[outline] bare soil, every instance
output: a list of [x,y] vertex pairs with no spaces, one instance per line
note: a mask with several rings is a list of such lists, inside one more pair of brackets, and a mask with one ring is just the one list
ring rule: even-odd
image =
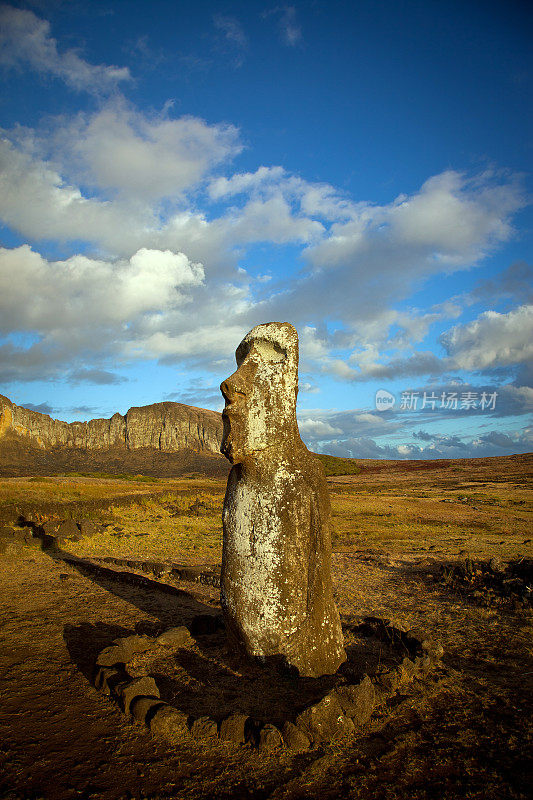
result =
[[[334,519],[334,572],[336,599],[344,622],[370,614],[441,640],[445,650],[442,667],[424,683],[416,682],[400,693],[349,741],[334,741],[311,753],[266,756],[246,747],[201,743],[185,738],[172,747],[150,736],[144,727],[129,721],[114,703],[94,689],[90,681],[96,654],[116,637],[134,632],[154,634],[219,608],[216,588],[183,582],[181,591],[171,592],[156,578],[134,586],[108,574],[104,577],[83,570],[53,554],[27,547],[0,561],[0,795],[4,800],[82,798],[113,800],[120,798],[353,798],[360,800],[453,800],[524,800],[530,797],[533,760],[533,619],[526,607],[480,605],[468,590],[439,580],[442,566],[460,563],[467,557],[517,563],[532,557],[531,492],[532,456],[421,465],[362,462],[362,474],[330,479]],[[80,557],[131,556],[194,563],[216,563],[220,553],[220,512],[224,482],[213,480],[172,486],[172,497],[147,484],[150,498],[93,510],[108,526],[98,536],[72,544],[68,549]],[[235,702],[218,673],[198,659],[173,665],[185,679],[208,688],[207,705],[211,708],[220,690],[220,713]],[[54,487],[55,515],[63,499],[71,503],[72,481],[61,496],[56,482],[5,482],[5,503],[24,501],[24,490],[31,486],[35,500],[46,497],[46,485]],[[258,676],[258,702],[275,706],[276,687],[262,685]],[[92,478],[78,478],[77,486],[83,499]],[[106,498],[113,496],[112,481],[104,482]],[[298,694],[290,700],[297,708]]]

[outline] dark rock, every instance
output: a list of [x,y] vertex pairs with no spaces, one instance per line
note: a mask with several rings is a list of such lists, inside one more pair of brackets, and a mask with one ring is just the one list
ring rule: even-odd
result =
[[133,635],[132,636],[120,638],[115,640],[114,644],[104,649],[99,655],[96,662],[98,666],[113,666],[117,664],[126,664],[132,657],[136,653],[142,653],[149,649],[152,645],[153,641],[150,637]]
[[83,538],[89,538],[99,533],[102,529],[100,525],[91,520],[81,520],[79,524],[80,533]]
[[302,730],[312,743],[316,743],[326,741],[331,741],[346,732],[347,719],[343,712],[339,702],[333,693],[331,693],[323,698],[320,702],[304,710],[296,719],[296,726]]
[[218,731],[216,722],[207,716],[203,716],[195,720],[192,724],[190,730],[191,735],[195,738],[200,739],[208,738],[209,739],[216,739],[218,736]]
[[79,529],[76,523],[72,520],[66,520],[60,524],[57,530],[57,538],[60,540],[79,541],[81,537]]
[[187,723],[188,719],[187,715],[175,708],[166,704],[162,704],[151,717],[149,725],[151,733],[157,736],[161,736],[171,743],[178,743],[184,736],[188,734],[188,728]]
[[150,676],[145,676],[136,679],[123,686],[120,692],[124,707],[125,714],[129,713],[131,704],[134,699],[141,696],[156,698],[160,698],[160,693],[154,678]]
[[47,520],[41,527],[42,530],[46,535],[55,537],[57,534],[57,532],[60,522],[59,520]]
[[282,733],[285,744],[287,748],[295,752],[302,752],[308,750],[310,746],[310,741],[307,735],[298,727],[289,721],[286,721],[283,727]]
[[351,717],[356,724],[363,724],[369,720],[375,705],[375,688],[370,678],[365,675],[363,679],[356,685],[351,685],[338,687],[333,693],[338,701],[342,710],[346,716]]
[[164,632],[155,639],[156,643],[162,645],[168,645],[177,648],[182,647],[192,642],[190,633],[187,627],[183,626],[172,628]]
[[254,327],[243,339],[236,351],[237,370],[220,385],[226,404],[223,414],[224,430],[221,451],[233,465],[228,480],[223,512],[223,549],[221,579],[221,599],[229,645],[250,658],[282,657],[303,676],[314,677],[335,673],[346,658],[339,615],[334,602],[331,574],[331,508],[324,468],[317,458],[307,450],[299,434],[296,416],[296,402],[298,382],[298,334],[290,323],[271,322]]
[[125,677],[125,673],[123,669],[112,667],[102,667],[96,670],[94,684],[96,689],[107,695],[110,695],[114,689]]
[[156,697],[152,696],[138,696],[133,699],[130,704],[130,712],[137,721],[147,724],[149,724],[149,718],[155,710],[163,705],[162,701]]
[[283,738],[277,727],[272,724],[268,723],[261,728],[259,734],[258,749],[262,752],[272,752],[283,748],[284,744]]
[[238,744],[244,743],[246,739],[245,734],[245,729],[248,718],[247,714],[233,713],[221,722],[219,736],[221,740]]

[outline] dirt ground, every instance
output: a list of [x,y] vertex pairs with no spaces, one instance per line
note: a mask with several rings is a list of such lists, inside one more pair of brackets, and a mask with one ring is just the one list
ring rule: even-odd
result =
[[[363,461],[362,474],[330,479],[334,522],[334,574],[337,605],[345,622],[369,614],[441,640],[446,652],[441,666],[425,683],[415,682],[374,715],[370,723],[346,741],[334,741],[314,751],[296,755],[286,752],[267,757],[246,746],[198,743],[187,738],[172,747],[151,737],[144,727],[128,720],[111,700],[97,692],[89,682],[96,654],[115,637],[133,632],[154,634],[219,606],[215,587],[185,583],[172,595],[160,588],[156,577],[136,587],[108,574],[99,577],[36,547],[1,557],[0,566],[0,796],[3,800],[85,798],[96,800],[210,798],[355,798],[363,800],[425,799],[523,800],[530,797],[533,760],[533,617],[527,607],[481,605],[471,591],[438,581],[440,566],[470,557],[517,563],[532,557],[531,490],[532,456],[419,465]],[[73,477],[34,481],[20,478],[4,481],[1,498],[6,504],[24,502],[26,492],[34,492],[33,503],[53,494],[56,514],[64,501],[65,517],[76,492],[76,514],[96,483],[109,500],[107,509],[88,504],[87,514],[108,524],[97,536],[63,547],[78,556],[90,558],[110,556],[159,559],[187,564],[218,563],[220,555],[220,511],[224,487],[221,480],[146,485],[147,497],[124,505],[111,503],[119,482]]]

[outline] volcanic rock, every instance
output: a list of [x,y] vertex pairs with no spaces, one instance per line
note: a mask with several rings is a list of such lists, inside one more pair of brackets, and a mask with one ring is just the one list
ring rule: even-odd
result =
[[346,657],[339,617],[333,598],[331,575],[330,503],[324,471],[318,459],[307,450],[300,437],[296,419],[296,400],[298,381],[298,338],[295,330],[289,323],[270,323],[257,326],[247,334],[236,351],[238,370],[221,384],[221,391],[227,403],[223,413],[224,433],[221,450],[233,464],[228,481],[223,513],[223,551],[221,581],[221,599],[229,644],[250,658],[282,658],[304,677],[334,673]]

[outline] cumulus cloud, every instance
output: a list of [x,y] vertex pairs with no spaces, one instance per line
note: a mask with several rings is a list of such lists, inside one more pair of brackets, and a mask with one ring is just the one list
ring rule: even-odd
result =
[[202,284],[204,277],[203,265],[191,263],[184,254],[142,248],[127,261],[107,262],[76,255],[64,261],[49,262],[27,245],[12,249],[0,248],[0,301],[2,332],[18,330],[68,330],[74,324],[81,326],[94,323],[103,326],[131,321],[141,314],[158,313],[186,301],[185,288]]
[[334,427],[326,421],[309,417],[304,417],[299,423],[299,429],[302,436],[313,436],[313,438],[321,438],[325,436],[331,436],[342,433],[342,429]]
[[[333,413],[324,412],[323,421],[316,415],[315,423],[324,422],[325,426],[332,427],[331,422],[335,421],[338,428],[344,428],[340,434],[330,434],[326,428],[319,425],[306,427],[305,420],[299,423],[302,438],[312,450],[342,457],[361,459],[424,459],[486,457],[512,453],[525,453],[533,450],[533,430],[528,428],[521,430],[512,430],[508,433],[492,430],[480,435],[429,433],[423,430],[410,432],[408,428],[387,423],[388,430],[382,436],[379,430],[372,431],[371,424],[365,431],[365,425],[358,424],[356,412],[350,419],[349,412]],[[415,443],[406,441],[414,437]]]
[[94,242],[108,247],[114,252],[121,253],[127,242],[132,242],[135,249],[141,246],[139,239],[151,223],[155,225],[155,217],[153,213],[128,208],[124,205],[106,202],[94,197],[84,197],[79,188],[65,182],[60,174],[48,162],[36,158],[16,147],[4,137],[0,142],[0,216],[6,224],[33,240],[49,240]]
[[507,313],[499,313],[491,310],[483,313],[475,320],[469,323],[455,326],[441,336],[441,342],[457,367],[467,370],[486,370],[528,361],[533,358],[533,305],[522,306]]
[[[5,380],[24,379],[24,374],[32,380],[49,375],[56,369],[80,358],[107,356],[111,353],[122,355],[128,345],[159,323],[165,325],[164,314],[175,312],[191,300],[191,291],[204,283],[203,265],[192,263],[184,254],[142,248],[129,259],[110,262],[77,255],[63,261],[49,262],[26,245],[12,249],[0,248],[0,331],[6,335],[18,331],[32,331],[39,339],[25,347],[8,340],[0,349],[0,354]],[[119,379],[106,371],[85,368],[71,370],[67,378],[72,382],[89,381],[97,383],[116,383]]]
[[210,125],[200,118],[187,116],[171,119],[166,112],[149,117],[137,111],[123,100],[115,98],[94,114],[80,114],[70,121],[64,121],[55,133],[56,152],[69,153],[85,182],[100,189],[116,191],[132,198],[152,201],[180,195],[184,190],[194,187],[217,165],[232,158],[241,151],[238,132],[234,126],[223,124]]
[[[461,368],[465,348],[454,333],[445,358],[430,352],[410,352],[436,321],[457,317],[462,307],[451,300],[425,312],[390,308],[423,280],[442,271],[470,267],[474,259],[510,236],[512,213],[524,202],[514,179],[486,173],[473,180],[451,171],[430,179],[417,192],[383,205],[352,201],[327,183],[309,183],[277,166],[223,175],[216,173],[241,150],[238,130],[226,125],[210,125],[196,117],[169,118],[168,109],[148,117],[116,97],[93,113],[54,121],[41,131],[17,128],[0,140],[0,215],[5,224],[34,241],[82,242],[99,257],[79,255],[46,265],[33,250],[4,255],[4,275],[12,305],[6,311],[6,329],[43,331],[47,362],[62,337],[82,353],[86,337],[83,324],[76,330],[77,308],[83,295],[99,310],[98,328],[107,329],[105,353],[114,348],[126,358],[196,359],[212,366],[232,353],[236,338],[262,319],[291,319],[301,330],[302,367],[348,381],[440,374]],[[276,246],[296,245],[303,256],[301,269],[266,285],[236,265],[245,264],[248,249],[261,242]],[[42,282],[42,302],[27,303],[20,284],[26,279],[26,290],[41,273],[50,279]],[[203,318],[222,321],[198,326],[198,317],[184,301],[192,297],[202,304]],[[9,259],[24,259],[19,279],[11,284]],[[321,321],[330,317],[342,322],[331,332]],[[50,349],[49,320],[55,315],[54,348]],[[28,351],[23,360],[32,375],[35,370]],[[78,295],[73,290],[75,274],[80,276]]]
[[[525,203],[519,187],[514,179],[486,173],[472,179],[453,171],[448,171],[427,180],[418,192],[410,196],[400,195],[392,204],[380,206],[361,203],[355,208],[351,218],[346,222],[333,224],[325,240],[308,250],[309,258],[316,267],[329,268],[336,265],[351,264],[354,271],[380,265],[380,274],[393,275],[400,265],[411,279],[419,275],[451,270],[462,264],[471,263],[481,258],[488,248],[508,239],[511,234],[510,215]],[[399,249],[401,255],[396,259],[393,253]]]
[[86,61],[74,50],[59,52],[56,40],[50,34],[50,23],[38,17],[30,11],[3,4],[0,8],[0,63],[8,67],[22,67],[26,65],[44,75],[49,75],[64,81],[68,86],[78,91],[87,91],[96,94],[113,90],[122,82],[127,81],[131,78],[128,68],[104,65],[93,65]]

